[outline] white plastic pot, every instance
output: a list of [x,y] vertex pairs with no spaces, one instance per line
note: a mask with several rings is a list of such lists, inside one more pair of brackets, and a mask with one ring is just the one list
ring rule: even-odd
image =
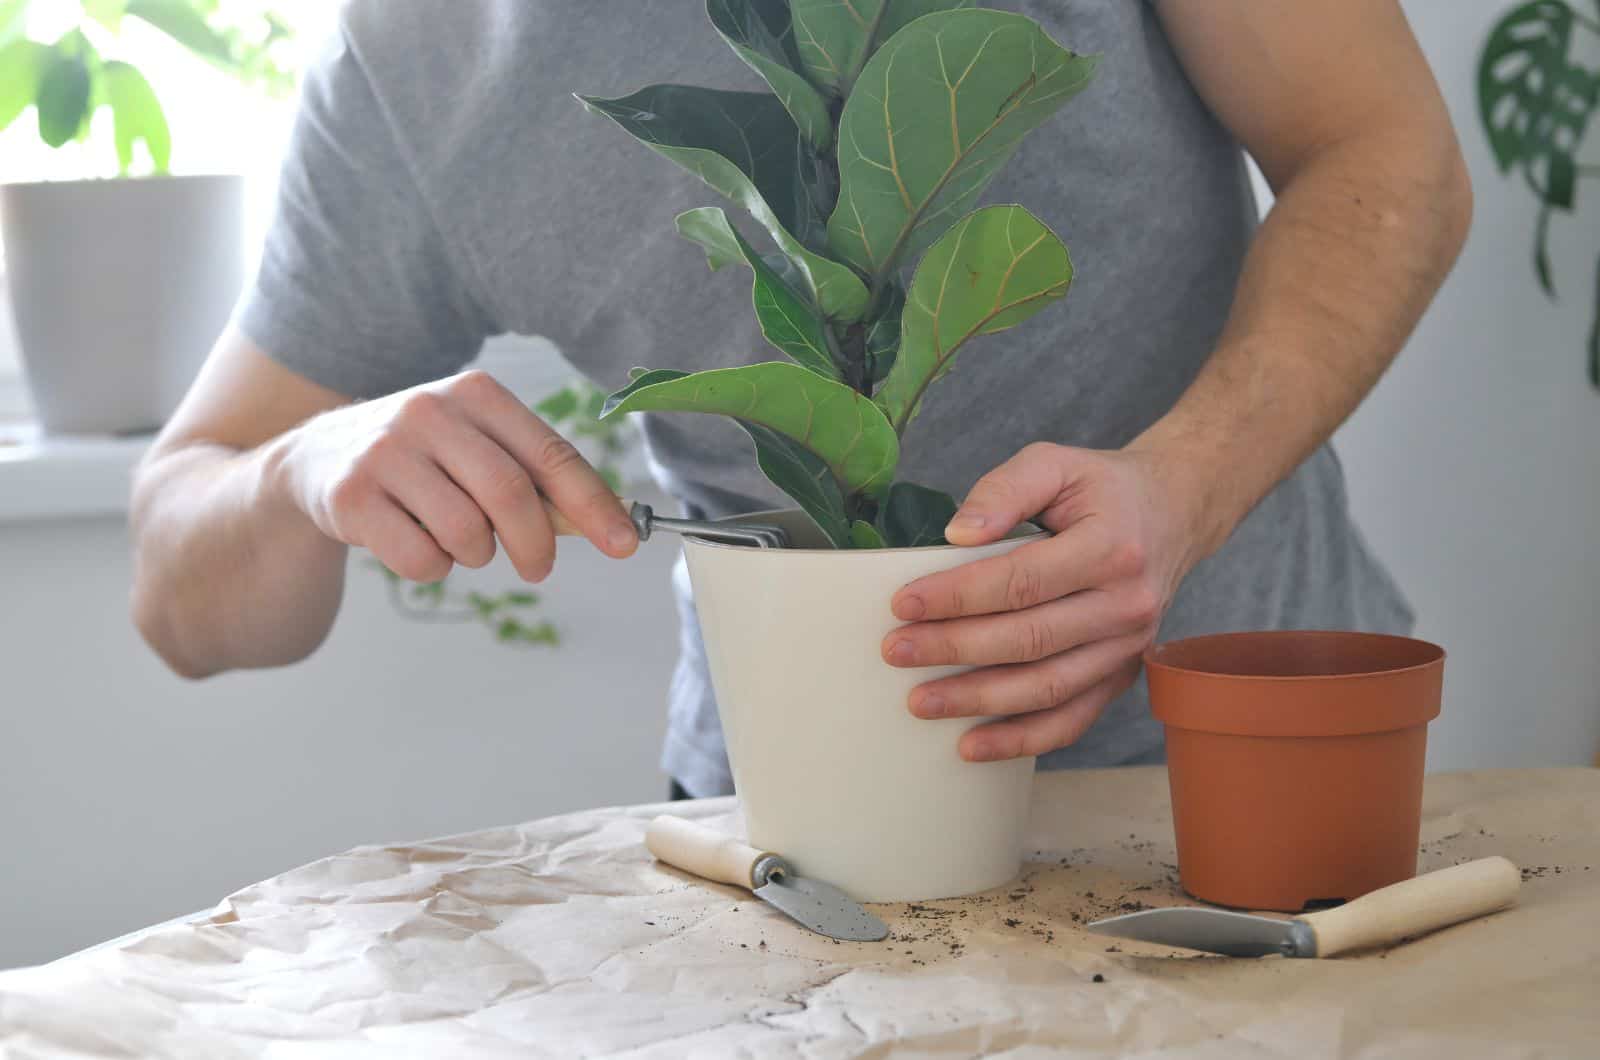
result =
[[244,279],[242,180],[234,175],[0,184],[0,229],[3,233],[11,301],[25,374],[39,419],[48,433],[126,433],[156,429],[171,415],[227,320]]
[[[1014,549],[1031,535],[976,548],[939,547],[887,550],[838,550],[810,547],[773,551],[685,538],[686,558],[734,778],[752,845],[784,855],[799,872],[831,882],[861,901],[914,901],[972,893],[1004,885],[1019,873],[1035,759],[971,764],[961,759],[956,746],[972,719],[918,719],[907,711],[908,694],[917,684],[962,670],[958,667],[897,669],[881,661],[881,641],[899,623],[889,608],[896,590],[921,576]],[[799,545],[818,545],[816,529],[797,511],[759,517],[784,526]]]

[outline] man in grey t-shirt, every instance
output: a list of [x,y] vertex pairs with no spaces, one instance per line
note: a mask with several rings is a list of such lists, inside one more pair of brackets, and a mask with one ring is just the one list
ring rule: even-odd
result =
[[[1031,517],[1056,533],[1012,557],[917,581],[886,603],[905,624],[881,648],[893,666],[974,665],[974,671],[920,686],[905,707],[919,717],[988,716],[960,748],[977,761],[1040,753],[1046,767],[1158,760],[1162,742],[1137,685],[1139,652],[1154,638],[1225,629],[1325,626],[1404,631],[1411,613],[1348,519],[1339,465],[1325,442],[1394,357],[1457,254],[1470,217],[1470,190],[1449,119],[1396,0],[1310,0],[1290,5],[1233,0],[1013,0],[1067,47],[1103,56],[1094,84],[1026,142],[986,198],[1025,203],[1067,239],[1078,275],[1066,305],[1000,337],[931,397],[906,440],[907,476],[967,497],[948,535],[958,545],[991,541]],[[673,213],[715,200],[711,192],[577,106],[572,91],[616,97],[652,81],[761,88],[706,25],[702,0],[620,4],[549,0],[353,0],[307,84],[260,272],[198,381],[136,475],[134,616],[150,644],[183,675],[288,663],[316,649],[339,607],[347,546],[365,547],[402,576],[427,581],[505,550],[523,578],[541,580],[555,557],[542,494],[614,558],[631,554],[636,536],[616,500],[574,450],[490,378],[462,370],[488,335],[508,331],[547,335],[591,378],[614,387],[636,363],[696,370],[768,358],[738,276],[706,273],[700,252],[672,232]],[[695,514],[717,516],[774,503],[737,428],[709,417],[648,418],[644,429],[665,487]],[[671,692],[667,770],[695,795],[727,791],[730,782],[691,603],[683,586],[684,650]],[[1257,230],[1241,160],[1242,142],[1278,193],[1275,209]]]

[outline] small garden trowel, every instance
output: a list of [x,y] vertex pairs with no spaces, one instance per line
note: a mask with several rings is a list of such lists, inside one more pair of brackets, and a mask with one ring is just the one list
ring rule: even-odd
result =
[[[739,544],[753,545],[759,548],[786,548],[790,545],[787,532],[780,527],[771,524],[723,520],[712,521],[671,518],[656,515],[649,505],[623,498],[621,502],[627,511],[641,542],[649,540],[654,531],[663,530],[683,535]],[[546,499],[544,505],[556,536],[584,536],[582,531]]]
[[1278,954],[1290,957],[1321,958],[1375,946],[1392,944],[1513,905],[1521,882],[1519,869],[1504,857],[1490,857],[1443,869],[1379,889],[1338,907],[1284,919],[1202,907],[1173,907],[1148,910],[1091,922],[1086,928],[1097,933],[1238,957],[1255,957]]
[[645,843],[652,854],[661,861],[710,880],[750,889],[755,895],[809,929],[832,938],[853,941],[877,941],[888,935],[887,925],[833,885],[796,875],[781,857],[752,847],[733,838],[677,816],[658,816],[648,825]]

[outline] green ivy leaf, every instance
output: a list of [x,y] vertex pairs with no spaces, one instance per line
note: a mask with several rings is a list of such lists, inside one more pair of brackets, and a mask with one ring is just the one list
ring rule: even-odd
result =
[[511,591],[502,595],[501,600],[506,606],[523,607],[530,607],[538,604],[539,598],[537,594],[525,591]]
[[50,53],[39,75],[36,103],[40,138],[51,147],[60,147],[76,136],[86,119],[91,89],[90,72],[84,56],[78,49],[64,47],[65,37]]
[[878,531],[872,524],[861,520],[857,520],[850,525],[850,539],[852,547],[858,549],[880,549],[887,546]]
[[826,462],[795,441],[766,427],[741,419],[739,423],[754,442],[758,465],[766,477],[802,509],[836,548],[849,548],[851,537],[842,492]]
[[944,531],[959,505],[945,492],[902,481],[893,484],[878,514],[878,527],[890,547],[919,547],[946,543]]
[[912,279],[902,320],[900,348],[894,366],[874,399],[901,433],[914,415],[928,386],[949,370],[957,351],[970,337],[1002,331],[1019,323],[1065,295],[1074,275],[1066,247],[1044,224],[1019,205],[988,206],[962,218],[925,254]]
[[780,362],[768,362],[689,374],[662,370],[645,373],[608,399],[605,416],[634,411],[677,411],[722,414],[767,428],[792,439],[822,459],[842,488],[875,497],[888,488],[899,457],[898,438],[882,412],[872,401],[844,384],[834,382],[796,365]]
[[27,39],[17,39],[0,48],[0,130],[6,128],[30,105],[35,104],[42,74],[53,53],[48,46]]
[[1027,16],[974,8],[927,15],[901,30],[869,60],[843,110],[839,135],[840,198],[827,226],[832,251],[871,277],[874,290],[900,264],[934,242],[974,201],[1029,133],[1088,83],[1098,60],[1065,51]]
[[765,80],[808,141],[819,150],[826,150],[832,143],[833,127],[825,102],[814,86],[802,74],[803,67],[795,47],[788,3],[783,0],[707,0],[706,9],[713,26],[740,58]]
[[715,207],[703,207],[681,213],[676,220],[678,232],[705,249],[713,270],[729,260],[743,260],[753,271],[752,300],[762,333],[772,345],[801,365],[828,379],[838,380],[840,376],[829,349],[824,323],[801,293],[790,286],[743,238],[731,225],[722,209]]
[[840,95],[847,95],[851,85],[873,51],[907,23],[929,13],[973,6],[974,0],[790,0],[797,48],[801,60],[812,81]]
[[558,424],[572,417],[578,410],[580,398],[577,392],[571,387],[566,387],[550,395],[535,405],[533,411],[549,424]]
[[808,145],[778,99],[765,93],[730,92],[682,85],[655,85],[618,99],[577,96],[590,110],[606,116],[649,147],[693,173],[753,215],[768,230],[777,246],[805,275],[809,294],[828,318],[845,321],[859,320],[867,305],[868,290],[851,269],[818,253],[828,243],[824,215],[832,199],[830,171]]
[[114,138],[121,173],[126,176],[132,163],[134,142],[140,140],[144,141],[156,173],[166,173],[169,167],[171,148],[170,133],[161,105],[150,85],[137,69],[126,63],[111,60],[102,66],[102,79],[105,98],[112,111]]

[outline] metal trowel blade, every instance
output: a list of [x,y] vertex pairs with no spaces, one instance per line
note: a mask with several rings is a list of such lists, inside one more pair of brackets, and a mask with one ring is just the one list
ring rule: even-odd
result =
[[1215,909],[1188,907],[1170,907],[1142,911],[1092,922],[1085,926],[1088,930],[1101,934],[1237,957],[1256,957],[1275,954],[1290,956],[1311,956],[1302,952],[1304,927],[1293,921]]
[[807,928],[829,937],[849,941],[877,941],[887,936],[888,928],[883,922],[839,889],[824,882],[787,873],[774,873],[766,884],[754,890],[754,894]]

